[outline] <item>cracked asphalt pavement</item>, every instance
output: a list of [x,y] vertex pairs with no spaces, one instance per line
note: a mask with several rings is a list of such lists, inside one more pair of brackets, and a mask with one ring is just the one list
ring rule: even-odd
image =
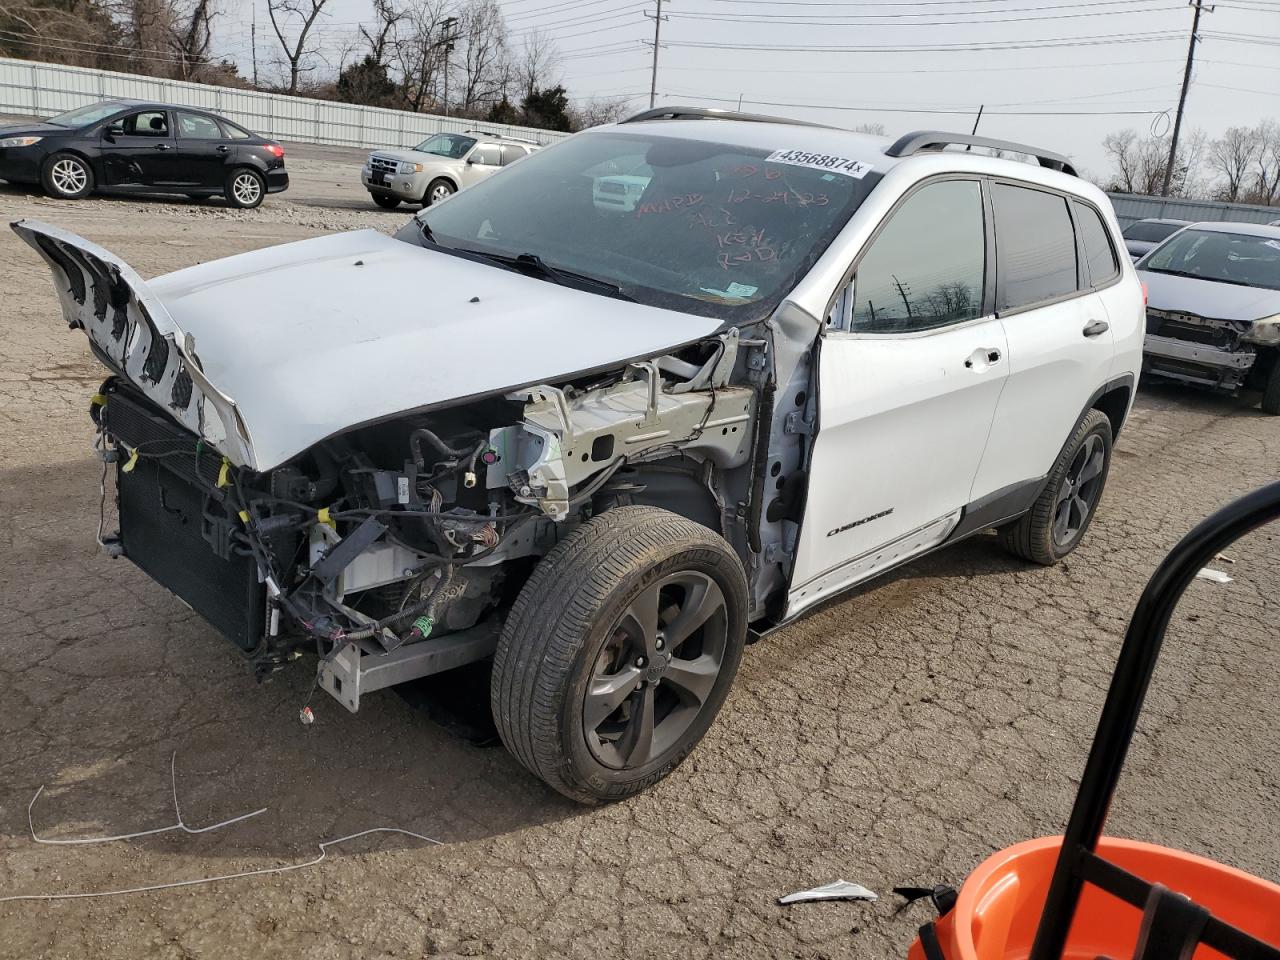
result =
[[[396,826],[442,840],[442,847],[383,833],[332,849],[324,864],[289,873],[117,898],[0,903],[0,958],[781,957],[901,957],[929,909],[920,903],[899,912],[892,885],[959,881],[988,854],[1019,840],[1061,831],[1127,619],[1146,578],[1177,539],[1210,510],[1278,475],[1280,423],[1237,399],[1146,385],[1118,446],[1100,513],[1080,550],[1052,570],[1011,560],[986,536],[917,562],[748,649],[735,690],[706,740],[670,779],[626,804],[578,809],[524,773],[500,747],[477,747],[431,722],[425,709],[388,691],[368,697],[357,716],[317,694],[314,726],[297,722],[312,679],[306,663],[257,684],[228,642],[127,562],[110,560],[94,546],[101,466],[91,454],[88,399],[103,376],[80,333],[65,329],[44,263],[7,231],[0,237],[4,308],[0,386],[0,895],[95,891],[287,865],[315,857],[317,841],[377,826]],[[1274,879],[1280,876],[1280,745],[1276,744],[1278,531],[1254,532],[1219,564],[1235,582],[1193,584],[1175,619],[1108,830],[1186,848]],[[376,210],[355,181],[355,153],[290,147],[291,191],[246,214],[215,204],[106,196],[67,204],[18,187],[0,187],[4,219],[32,216],[67,227],[117,252],[147,277],[213,258],[344,228],[396,229],[409,214]],[[131,832],[173,823],[168,761],[175,750],[184,818],[196,827],[265,806],[268,813],[210,834],[170,833],[94,846],[37,846],[27,833],[28,802],[47,784],[31,815],[41,836],[67,838]],[[777,906],[776,897],[842,877],[879,891],[880,902]],[[271,304],[244,304],[269,323]]]

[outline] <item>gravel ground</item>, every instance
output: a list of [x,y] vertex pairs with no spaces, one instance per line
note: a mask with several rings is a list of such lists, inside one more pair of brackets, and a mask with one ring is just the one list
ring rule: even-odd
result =
[[[1102,510],[1081,549],[1055,569],[1029,569],[983,537],[911,565],[750,648],[725,712],[690,760],[656,789],[627,803],[589,811],[572,806],[525,774],[501,748],[473,747],[391,692],[370,696],[357,716],[320,696],[313,727],[296,722],[311,676],[302,668],[257,685],[226,641],[128,563],[108,560],[93,545],[100,467],[90,454],[87,400],[102,376],[81,335],[64,329],[44,263],[6,231],[0,265],[6,302],[0,392],[0,895],[110,889],[299,863],[316,856],[316,841],[375,826],[399,826],[440,840],[441,846],[383,833],[334,848],[324,864],[289,874],[110,899],[0,903],[0,957],[344,958],[449,956],[692,957],[902,957],[927,907],[895,913],[894,884],[956,882],[996,848],[1062,828],[1126,620],[1159,557],[1197,520],[1222,502],[1277,476],[1280,424],[1237,400],[1163,387],[1144,388],[1119,444]],[[1273,878],[1280,876],[1280,760],[1274,735],[1278,543],[1267,529],[1234,548],[1231,585],[1194,584],[1176,621],[1111,821],[1111,832],[1179,845]],[[355,181],[351,152],[289,148],[293,189],[247,214],[220,206],[116,197],[63,204],[19,188],[0,188],[0,215],[38,217],[83,233],[151,276],[207,259],[346,228],[395,229],[408,213],[375,210]],[[197,826],[266,806],[267,813],[213,834],[162,834],[100,846],[36,846],[27,834],[27,803],[46,784],[32,817],[42,836],[68,837],[130,832],[173,823],[168,764],[175,750],[184,817]],[[777,895],[842,877],[882,892],[879,903],[776,906]]]

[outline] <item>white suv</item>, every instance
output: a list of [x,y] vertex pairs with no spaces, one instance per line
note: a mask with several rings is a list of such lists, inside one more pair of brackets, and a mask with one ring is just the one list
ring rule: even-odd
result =
[[449,133],[435,134],[411,149],[383,149],[372,152],[361,170],[361,180],[376,204],[385,209],[393,209],[403,202],[427,206],[445,199],[460,190],[486,179],[503,168],[539,149],[539,144],[535,141],[469,130],[465,134]]
[[[492,658],[491,707],[502,738],[520,763],[568,796],[589,803],[631,795],[670,773],[705,733],[727,695],[749,634],[765,635],[835,594],[931,550],[992,528],[1016,555],[1047,565],[1076,548],[1094,516],[1142,365],[1143,295],[1108,200],[1059,157],[1031,147],[931,131],[891,140],[799,123],[681,108],[655,111],[576,135],[412,220],[395,238],[370,230],[321,237],[196,266],[147,282],[109,252],[57,228],[24,220],[14,227],[52,265],[67,321],[85,330],[111,374],[92,406],[99,446],[115,464],[121,533],[103,538],[240,645],[264,674],[314,650],[319,684],[350,710],[380,687]],[[956,144],[1026,153],[1029,163],[946,149]]]

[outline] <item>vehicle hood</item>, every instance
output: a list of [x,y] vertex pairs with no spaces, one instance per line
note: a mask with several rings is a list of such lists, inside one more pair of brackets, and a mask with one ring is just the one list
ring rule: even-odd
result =
[[417,151],[410,149],[379,149],[371,152],[370,157],[377,156],[415,163],[436,163],[445,165],[462,163],[463,161],[437,155]]
[[66,134],[71,132],[68,128],[51,124],[34,122],[19,124],[0,125],[0,138],[20,136],[43,136],[57,134]]
[[1140,278],[1148,285],[1149,307],[1160,310],[1189,313],[1207,318],[1240,321],[1253,321],[1280,313],[1280,291],[1238,285],[1160,273],[1139,269]]
[[277,246],[195,266],[147,282],[111,253],[59,228],[27,220],[12,227],[51,264],[67,321],[86,330],[99,353],[172,417],[203,437],[235,463],[258,470],[274,468],[335,433],[372,421],[651,357],[715,332],[719,321],[601,296],[399,241],[373,230],[354,231]]

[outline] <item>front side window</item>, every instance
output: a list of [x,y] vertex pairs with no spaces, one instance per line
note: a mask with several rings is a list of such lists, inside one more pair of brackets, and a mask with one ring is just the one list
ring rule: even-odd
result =
[[1109,234],[1098,212],[1093,208],[1077,201],[1074,205],[1076,220],[1084,250],[1084,254],[1089,270],[1090,283],[1096,287],[1108,283],[1119,275],[1119,264],[1109,238]]
[[125,117],[120,122],[125,134],[131,136],[166,137],[170,135],[166,111],[145,111]]
[[779,142],[766,148],[662,135],[639,130],[586,132],[531,154],[497,177],[487,178],[418,216],[435,245],[507,258],[534,253],[551,267],[609,283],[625,296],[647,304],[736,323],[757,320],[768,314],[806,273],[882,176],[859,165],[851,172],[768,159],[786,150],[790,129],[779,131]]
[[83,107],[57,115],[44,122],[72,129],[77,129],[92,125],[118,112],[127,105],[116,102],[106,102]]
[[1143,270],[1229,284],[1280,290],[1280,238],[1204,230],[1188,229],[1157,248],[1139,263],[1139,268]]
[[438,133],[412,148],[416,151],[454,159],[461,159],[476,143],[475,138],[456,134]]
[[997,183],[992,186],[998,261],[996,303],[997,312],[1006,312],[1068,295],[1076,291],[1078,274],[1074,233],[1065,198],[1033,188]]
[[182,111],[177,111],[177,128],[181,137],[191,139],[222,139],[222,132],[217,123],[210,118],[203,116]]
[[469,159],[474,163],[491,166],[497,166],[501,165],[501,158],[499,145],[494,144],[482,144],[472,153]]
[[911,195],[891,216],[859,264],[853,282],[854,297],[851,330],[862,333],[900,333],[927,330],[977,318],[982,314],[985,267],[984,219],[980,184],[972,179],[930,183]]

